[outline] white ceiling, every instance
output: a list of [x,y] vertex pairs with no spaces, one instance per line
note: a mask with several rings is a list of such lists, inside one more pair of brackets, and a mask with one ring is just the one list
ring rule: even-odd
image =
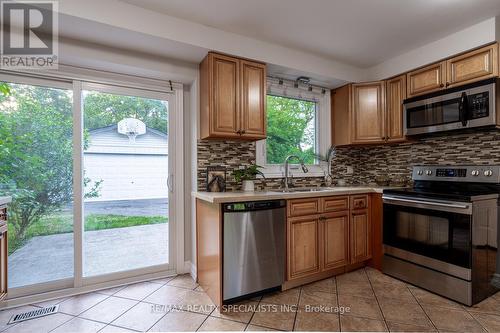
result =
[[195,22],[226,31],[300,50],[364,68],[371,67],[391,58],[460,30],[488,18],[500,15],[500,0],[306,0],[124,0],[120,0],[146,9]]

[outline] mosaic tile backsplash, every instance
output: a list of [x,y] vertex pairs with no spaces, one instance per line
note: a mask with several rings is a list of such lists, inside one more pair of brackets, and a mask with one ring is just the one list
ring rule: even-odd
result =
[[[408,142],[398,144],[355,147],[337,147],[337,154],[332,163],[332,172],[335,183],[341,180],[347,185],[366,185],[375,183],[376,176],[381,175],[411,177],[411,170],[414,165],[479,164],[500,164],[500,129],[475,130],[436,134],[428,136],[413,138]],[[198,190],[202,191],[206,190],[206,167],[220,165],[227,167],[227,191],[240,190],[240,185],[235,182],[231,172],[241,165],[247,166],[255,162],[255,142],[199,140],[198,145]],[[318,177],[298,178],[294,180],[296,186],[316,186],[322,184],[324,178]],[[268,179],[255,182],[258,189],[274,189],[281,187],[281,179]],[[354,173],[348,174],[348,166],[352,167]]]

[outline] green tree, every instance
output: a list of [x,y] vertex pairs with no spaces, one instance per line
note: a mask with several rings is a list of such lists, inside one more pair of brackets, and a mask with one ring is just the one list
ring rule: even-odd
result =
[[22,85],[10,85],[10,96],[0,98],[0,171],[0,184],[3,184],[3,192],[13,196],[13,202],[10,208],[12,215],[11,223],[13,224],[18,239],[23,238],[29,225],[61,205],[70,201],[72,197],[72,112],[71,93],[64,90]]
[[130,117],[139,119],[145,123],[147,127],[155,129],[167,134],[168,124],[168,115],[166,103],[162,101],[158,100],[129,96],[110,94],[90,91],[85,93],[84,102],[85,114],[84,119],[85,125],[85,129],[91,130],[117,124],[120,120]]
[[10,89],[7,83],[1,82],[0,83],[0,94],[4,95],[5,96],[9,95],[10,91]]
[[[11,214],[10,222],[14,227],[16,239],[20,240],[24,239],[28,227],[72,200],[72,156],[73,152],[72,137],[73,120],[72,113],[72,92],[67,90],[15,84],[9,84],[10,95],[0,96],[0,161],[0,194],[9,195],[14,198],[9,210]],[[86,193],[87,197],[98,196],[99,181]],[[83,183],[90,183],[89,179],[85,178]],[[83,144],[88,146],[88,139]]]
[[316,103],[308,101],[269,95],[267,97],[267,138],[266,143],[267,163],[272,164],[281,164],[288,155],[294,154],[304,159],[307,164],[313,164],[315,160],[315,114]]

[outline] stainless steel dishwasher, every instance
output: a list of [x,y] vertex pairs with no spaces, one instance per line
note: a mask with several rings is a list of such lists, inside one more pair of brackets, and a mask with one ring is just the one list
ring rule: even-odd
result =
[[223,204],[223,297],[224,301],[240,298],[246,295],[252,294],[280,286],[284,281],[285,257],[285,248],[286,200],[275,200],[273,201],[261,201]]

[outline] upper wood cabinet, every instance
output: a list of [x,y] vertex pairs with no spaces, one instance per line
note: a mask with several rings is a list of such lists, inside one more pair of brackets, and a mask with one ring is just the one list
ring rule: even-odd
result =
[[266,137],[266,66],[263,64],[242,60],[240,61],[241,73],[241,110],[242,120],[241,129],[243,137],[253,138],[257,139]]
[[445,87],[446,69],[446,62],[442,61],[407,73],[407,96],[411,97],[440,90]]
[[447,86],[451,87],[476,81],[492,77],[498,76],[498,44],[494,44],[454,57],[446,61],[447,75]]
[[396,142],[405,141],[405,138],[403,128],[403,102],[406,97],[406,75],[401,75],[401,76],[386,80],[386,141],[391,142]]
[[385,139],[385,122],[384,118],[385,112],[385,83],[382,81],[356,84],[352,85],[352,112],[351,116],[352,120],[352,143],[369,143],[380,142]]
[[407,73],[407,98],[424,94],[481,80],[493,77],[497,77],[499,73],[498,42],[490,45],[464,53]]
[[351,113],[352,113],[351,101],[352,91],[352,84],[346,85],[331,91],[331,114],[332,144],[338,146],[344,146],[352,143]]
[[210,52],[200,65],[200,139],[216,138],[221,139],[234,139],[257,140],[266,138],[266,65],[261,63],[242,59],[212,52]]
[[[387,134],[388,126],[386,118],[386,85],[385,81],[371,82],[347,85],[332,91],[331,101],[332,115],[332,144],[339,146],[354,144],[367,144],[384,143],[390,135]],[[391,121],[396,118],[402,119],[402,114],[400,115],[391,115]]]

